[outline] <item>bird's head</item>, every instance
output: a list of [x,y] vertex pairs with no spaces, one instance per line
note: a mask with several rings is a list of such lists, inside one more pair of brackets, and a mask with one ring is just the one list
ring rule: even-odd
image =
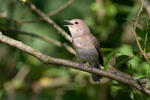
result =
[[70,32],[72,36],[73,37],[77,37],[77,36],[90,33],[90,31],[87,25],[83,20],[79,19],[74,19],[70,20],[64,20],[70,24],[68,25],[63,25],[67,27],[68,27]]

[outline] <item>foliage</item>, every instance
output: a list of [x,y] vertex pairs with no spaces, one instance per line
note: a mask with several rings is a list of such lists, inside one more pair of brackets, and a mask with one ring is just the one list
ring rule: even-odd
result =
[[[65,67],[61,67],[52,64],[48,65],[42,63],[37,59],[14,48],[5,45],[1,43],[0,44],[0,99],[5,100],[9,99],[20,100],[26,100],[30,99],[37,100],[50,100],[48,99],[57,100],[84,100],[82,99],[91,100],[149,100],[150,98],[146,95],[130,87],[112,80],[109,80],[104,78],[100,84],[95,84],[91,81],[91,77],[89,73],[87,73],[72,69],[66,69]],[[107,70],[109,64],[113,63],[113,66],[121,71],[126,73],[137,79],[146,78],[150,79],[149,75],[150,73],[150,66],[145,60],[138,48],[136,44],[135,40],[132,34],[132,21],[134,23],[137,12],[139,9],[140,4],[139,0],[76,0],[72,4],[63,11],[51,17],[56,23],[69,33],[67,28],[62,26],[66,24],[63,20],[77,18],[84,19],[82,20],[86,21],[92,32],[100,41],[105,62],[104,69]],[[50,37],[50,38],[61,41],[63,43],[71,44],[66,40],[54,29],[50,25],[43,21],[29,22],[27,21],[36,19],[40,17],[34,13],[30,10],[24,5],[20,3],[16,0],[0,0],[0,30],[7,36],[21,41],[30,46],[39,50],[45,54],[60,58],[68,59],[76,61],[80,61],[77,57],[69,53],[66,49],[58,47],[54,45],[36,38],[30,36],[26,36],[21,33],[13,32],[9,30],[21,30],[21,31],[33,33],[38,35]],[[150,23],[145,7],[140,16],[140,19],[136,28],[136,32],[141,45],[144,50],[147,54],[150,52]],[[67,2],[67,0],[29,0],[45,13],[51,12],[57,10],[59,7]],[[115,63],[110,60],[115,58]],[[99,4],[98,1],[103,1]],[[149,85],[149,80],[146,84]]]

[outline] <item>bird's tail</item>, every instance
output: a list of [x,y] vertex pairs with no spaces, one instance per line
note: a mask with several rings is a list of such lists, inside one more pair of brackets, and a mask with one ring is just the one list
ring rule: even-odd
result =
[[[97,82],[98,80],[99,82],[102,77],[100,75],[94,74],[92,73],[92,77],[93,81]],[[92,62],[92,67],[94,67],[100,69],[100,65],[99,62],[94,62],[93,64]]]

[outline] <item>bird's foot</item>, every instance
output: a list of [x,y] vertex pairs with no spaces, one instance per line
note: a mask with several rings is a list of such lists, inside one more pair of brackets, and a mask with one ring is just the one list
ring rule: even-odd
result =
[[81,61],[79,65],[80,68],[82,68],[86,62],[87,61]]
[[92,64],[89,66],[90,70],[93,70],[94,66],[94,64]]

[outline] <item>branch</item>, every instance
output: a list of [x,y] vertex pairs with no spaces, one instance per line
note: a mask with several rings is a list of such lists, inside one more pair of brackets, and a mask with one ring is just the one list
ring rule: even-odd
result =
[[[33,11],[37,14],[44,20],[49,24],[53,26],[54,30],[55,28],[60,34],[61,32],[61,35],[65,37],[68,41],[72,42],[72,39],[70,35],[67,34],[69,33],[67,33],[60,27],[52,20],[45,14],[41,11],[39,10],[41,9],[36,8],[36,6],[30,2],[26,1],[23,3],[27,6]],[[18,0],[21,2],[23,2],[23,0]]]
[[[22,66],[20,70],[16,73],[15,77],[14,77],[10,80],[4,83],[4,88],[6,91],[8,95],[8,98],[11,100],[13,100],[15,98],[16,94],[16,89],[20,88],[22,85],[23,83],[24,85],[24,81],[26,77],[30,70],[28,66],[27,65],[23,65],[25,66]],[[19,85],[16,85],[17,84]]]
[[143,9],[144,1],[145,0],[141,0],[141,6],[139,11],[136,17],[136,20],[133,26],[133,31],[132,32],[136,41],[138,47],[140,51],[148,63],[150,64],[150,60],[148,58],[146,54],[142,48],[139,41],[135,31],[136,29],[137,24],[141,13]]
[[72,54],[75,55],[76,55],[76,53],[72,47],[65,43],[62,43],[59,41],[46,36],[42,36],[37,34],[26,32],[18,30],[6,29],[4,29],[0,28],[1,31],[5,33],[6,32],[19,33],[23,35],[32,36],[30,37],[38,38],[48,43],[53,43],[51,44],[55,45],[59,47],[63,47]]
[[10,18],[7,17],[3,15],[0,15],[0,18],[3,18],[4,20],[13,22],[18,24],[19,22],[17,20]]
[[87,72],[97,74],[117,81],[128,85],[133,87],[138,90],[147,94],[150,95],[150,90],[147,89],[138,83],[137,80],[127,77],[121,76],[118,74],[117,75],[118,71],[113,71],[113,74],[112,71],[109,70],[107,71],[102,70],[104,69],[100,70],[95,68],[91,69],[90,67],[86,66],[80,67],[79,65],[81,64],[74,62],[70,62],[72,61],[62,59],[56,58],[49,56],[45,55],[39,51],[28,46],[21,42],[10,38],[5,36],[0,33],[0,40],[1,42],[11,46],[14,47],[15,47],[26,53],[27,53],[35,57],[41,61],[42,62],[46,64],[55,64],[72,68]]
[[[56,15],[61,12],[72,4],[75,0],[69,0],[68,2],[55,11],[50,12],[46,14],[46,15],[50,17]],[[30,23],[37,22],[43,20],[43,18],[41,17],[39,18],[38,18],[34,20],[22,20],[18,22],[22,24],[25,23]]]
[[59,13],[72,4],[75,0],[69,0],[65,5],[61,6],[58,10],[51,12],[46,15],[50,16],[53,16]]

